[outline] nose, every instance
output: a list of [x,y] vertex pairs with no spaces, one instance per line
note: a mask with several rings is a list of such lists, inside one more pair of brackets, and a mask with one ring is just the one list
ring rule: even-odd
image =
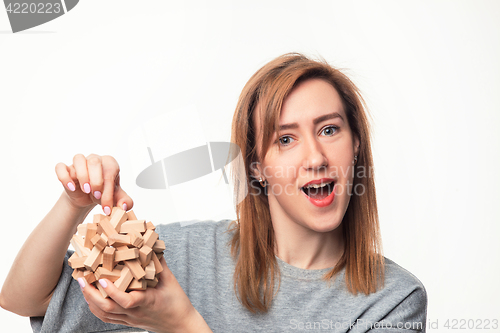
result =
[[302,166],[307,170],[318,171],[328,166],[328,159],[326,155],[325,147],[318,140],[312,139],[308,140],[307,144],[303,146],[304,150],[304,156],[302,162]]

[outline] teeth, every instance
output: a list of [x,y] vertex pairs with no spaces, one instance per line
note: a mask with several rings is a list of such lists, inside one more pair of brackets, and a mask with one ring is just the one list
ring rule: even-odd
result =
[[329,184],[333,182],[327,182],[329,183],[315,184],[310,184],[306,186],[303,187],[305,188],[317,188],[324,187],[324,186]]

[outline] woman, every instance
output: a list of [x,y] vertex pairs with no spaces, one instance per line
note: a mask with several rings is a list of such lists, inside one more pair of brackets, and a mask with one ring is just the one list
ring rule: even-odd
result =
[[156,288],[141,292],[122,293],[106,280],[99,281],[110,297],[104,300],[99,291],[82,280],[73,283],[67,261],[71,252],[66,252],[69,241],[77,226],[97,203],[107,215],[115,204],[131,209],[134,201],[119,186],[119,166],[111,156],[76,155],[71,166],[57,164],[56,172],[65,189],[58,202],[31,235],[21,250],[3,287],[0,304],[8,310],[31,317],[34,331],[125,331],[130,326],[157,332],[252,332],[256,331],[271,332],[317,329],[345,332],[420,332],[425,331],[427,298],[424,287],[414,276],[380,254],[380,240],[368,124],[360,94],[352,82],[344,75],[324,62],[311,60],[299,54],[287,54],[272,61],[255,73],[243,89],[233,120],[232,141],[240,147],[244,159],[245,175],[234,173],[237,194],[249,191],[245,198],[237,198],[237,221],[203,222],[183,227],[179,224],[159,225],[156,230],[167,245],[160,281]]

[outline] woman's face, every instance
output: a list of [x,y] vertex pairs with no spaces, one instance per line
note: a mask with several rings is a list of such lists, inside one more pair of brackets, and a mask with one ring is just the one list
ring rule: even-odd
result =
[[[340,96],[332,85],[321,79],[309,79],[296,86],[285,100],[282,109],[279,122],[280,128],[274,135],[271,145],[262,163],[253,166],[259,170],[256,175],[264,177],[268,181],[267,190],[271,215],[274,224],[278,223],[283,226],[317,232],[326,232],[334,230],[340,225],[347,208],[352,190],[354,155],[358,154],[359,142],[350,129]],[[257,112],[254,120],[259,124],[260,118]],[[256,126],[258,132],[260,126]],[[257,142],[259,148],[261,142]]]

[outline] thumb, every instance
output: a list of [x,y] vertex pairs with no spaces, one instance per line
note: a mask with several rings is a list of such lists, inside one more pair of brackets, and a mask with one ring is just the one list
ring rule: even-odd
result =
[[134,203],[131,197],[122,189],[120,185],[117,185],[115,192],[115,198],[116,206],[119,207],[123,208],[123,210],[127,211],[133,208]]

